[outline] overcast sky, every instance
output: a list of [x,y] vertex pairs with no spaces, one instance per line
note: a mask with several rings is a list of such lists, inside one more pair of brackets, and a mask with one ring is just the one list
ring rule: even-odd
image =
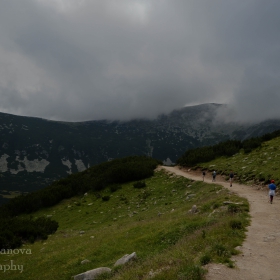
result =
[[94,0],[0,0],[0,111],[12,114],[39,117],[55,120],[74,121],[109,119],[153,118],[162,113],[167,113],[187,105],[206,103],[225,103],[231,105],[231,119],[259,121],[268,118],[280,118],[280,0]]

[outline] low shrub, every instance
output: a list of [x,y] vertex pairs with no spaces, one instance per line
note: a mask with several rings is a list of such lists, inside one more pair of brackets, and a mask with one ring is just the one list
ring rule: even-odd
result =
[[124,202],[126,204],[130,203],[129,202],[129,201],[125,195],[121,194],[120,197],[120,201]]
[[146,187],[146,185],[145,181],[139,181],[133,184],[134,188],[138,188],[138,189]]
[[240,211],[240,207],[239,209],[238,205],[233,204],[229,204],[228,207],[228,212],[232,213],[236,213]]
[[201,265],[205,265],[209,263],[210,263],[211,259],[210,255],[206,254],[204,255],[200,258],[200,263]]
[[206,231],[204,230],[202,230],[202,238],[205,239],[206,237]]
[[213,209],[216,209],[220,207],[220,204],[216,202],[213,204]]
[[221,257],[230,257],[231,255],[231,254],[223,244],[218,243],[214,245],[212,249],[212,251],[216,254]]
[[115,184],[110,186],[110,191],[112,192],[116,192],[117,190],[121,189],[121,185]]
[[110,200],[110,196],[106,195],[108,196],[103,196],[102,199],[104,201],[109,201]]
[[243,225],[241,221],[236,219],[232,220],[229,222],[230,227],[233,229],[243,229]]
[[44,240],[48,238],[48,234],[51,234],[57,231],[58,223],[55,221],[45,217],[41,217],[34,219],[31,217],[28,219],[15,217],[13,218],[2,219],[0,225],[0,248],[6,249],[9,248],[11,249],[19,247],[23,244],[22,243],[27,241],[33,243],[39,239]]

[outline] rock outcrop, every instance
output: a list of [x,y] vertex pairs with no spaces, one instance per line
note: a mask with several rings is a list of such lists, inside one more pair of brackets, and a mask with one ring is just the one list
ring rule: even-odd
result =
[[[102,274],[109,273],[111,272],[111,269],[107,267],[101,267],[99,268],[93,269],[77,275],[73,276],[74,278],[74,280],[93,280],[95,279]],[[122,257],[123,258],[118,259],[114,265],[114,267],[120,266],[125,264],[131,261],[136,259],[137,257],[135,252],[131,253],[133,254],[127,254]],[[85,260],[80,263],[82,264],[91,262],[89,260]]]
[[106,267],[102,267],[98,268],[91,270],[85,272],[74,276],[74,280],[92,280],[96,279],[99,275],[106,273],[110,273],[111,271],[111,269]]

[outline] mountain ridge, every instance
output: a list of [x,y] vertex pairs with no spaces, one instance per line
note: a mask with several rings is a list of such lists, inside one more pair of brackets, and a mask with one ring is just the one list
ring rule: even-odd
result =
[[134,155],[146,155],[162,161],[166,164],[172,164],[188,149],[215,144],[230,139],[243,139],[254,137],[280,129],[280,120],[269,120],[256,124],[243,124],[230,122],[217,121],[217,113],[220,108],[226,109],[226,105],[210,103],[186,107],[175,110],[168,114],[159,115],[155,120],[141,119],[136,119],[129,121],[100,120],[81,122],[65,122],[48,120],[37,118],[0,113],[0,131],[1,139],[0,148],[1,196],[12,191],[29,192],[45,187],[55,180],[66,177],[70,174],[82,171],[89,167],[114,158],[119,158]]

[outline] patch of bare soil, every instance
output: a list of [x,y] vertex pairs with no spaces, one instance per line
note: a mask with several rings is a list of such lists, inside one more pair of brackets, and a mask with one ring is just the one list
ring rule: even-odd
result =
[[[230,268],[221,264],[208,264],[206,267],[208,271],[206,278],[208,280],[254,280],[258,279],[269,280],[280,280],[280,198],[276,196],[272,205],[269,203],[268,194],[268,190],[262,191],[258,188],[245,185],[241,185],[234,182],[232,187],[222,176],[217,176],[215,183],[221,185],[240,196],[245,197],[249,202],[250,206],[251,224],[248,228],[245,241],[242,246],[236,248],[242,252],[238,255],[231,258],[235,263],[236,268]],[[183,169],[176,167],[169,167],[163,166],[164,170],[195,180],[202,180],[202,172]],[[206,174],[204,181],[208,183],[212,183],[212,177],[210,173]]]

